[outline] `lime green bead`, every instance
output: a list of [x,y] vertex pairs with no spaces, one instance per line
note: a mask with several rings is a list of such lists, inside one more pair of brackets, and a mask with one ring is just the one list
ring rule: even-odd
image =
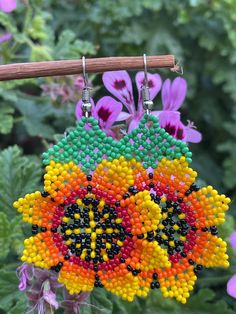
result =
[[46,165],[50,163],[50,160],[48,159],[43,159],[43,161],[42,161],[44,165]]
[[50,155],[46,152],[45,151],[42,155],[43,160],[44,159],[48,158],[48,155]]
[[133,158],[132,154],[127,154],[125,155],[128,160],[129,160]]
[[125,149],[125,153],[129,154],[131,152],[131,148],[130,147],[126,147]]
[[81,152],[80,155],[80,157],[84,159],[86,156],[87,155],[83,152]]
[[183,155],[181,153],[177,153],[176,156],[177,160],[178,159]]

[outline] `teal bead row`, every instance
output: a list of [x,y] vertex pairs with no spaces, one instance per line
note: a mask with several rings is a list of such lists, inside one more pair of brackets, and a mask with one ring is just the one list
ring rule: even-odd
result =
[[[152,115],[145,115],[140,123],[138,128],[134,130],[119,141],[114,140],[106,135],[100,128],[97,121],[92,117],[87,118],[83,117],[77,124],[76,128],[69,133],[67,137],[62,139],[55,145],[43,154],[43,162],[46,166],[52,159],[56,162],[65,163],[72,161],[80,166],[83,171],[87,173],[94,170],[104,157],[110,161],[123,155],[127,159],[134,158],[143,164],[145,168],[151,167],[155,169],[161,158],[174,159],[185,155],[187,162],[192,163],[192,154],[189,150],[187,144],[174,138],[159,126],[158,119]],[[89,128],[85,129],[87,124],[89,124]]]

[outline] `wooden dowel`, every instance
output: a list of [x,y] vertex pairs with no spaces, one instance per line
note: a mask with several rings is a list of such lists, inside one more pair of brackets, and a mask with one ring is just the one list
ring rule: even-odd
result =
[[[57,76],[70,75],[82,73],[82,59],[78,60],[71,60],[49,61],[25,63],[18,63],[14,64],[0,65],[0,81],[10,80],[17,79],[41,77],[52,76]],[[116,57],[96,58],[86,59],[86,73],[96,73],[108,71],[123,70],[140,69],[144,69],[143,56],[138,56],[136,57]],[[176,64],[175,63],[175,57],[172,55],[164,55],[160,56],[147,56],[147,65],[148,69],[155,68],[174,68]]]

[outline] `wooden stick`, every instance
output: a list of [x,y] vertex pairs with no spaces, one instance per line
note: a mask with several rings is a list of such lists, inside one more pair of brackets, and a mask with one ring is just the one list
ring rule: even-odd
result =
[[[50,61],[23,63],[10,64],[4,65],[0,65],[0,81],[28,78],[52,76],[57,76],[70,75],[82,73],[82,59],[78,60],[72,60]],[[119,70],[143,69],[144,65],[142,56],[135,57],[114,57],[98,58],[86,59],[86,72],[89,73],[93,72],[94,73]],[[148,69],[155,68],[173,68],[176,66],[175,61],[175,57],[172,55],[164,55],[160,56],[147,56],[147,65]]]

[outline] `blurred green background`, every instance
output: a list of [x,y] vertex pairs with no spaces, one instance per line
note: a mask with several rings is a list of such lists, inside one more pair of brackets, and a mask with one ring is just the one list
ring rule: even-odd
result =
[[[201,144],[193,144],[189,147],[193,152],[193,167],[197,170],[203,183],[212,185],[232,198],[231,208],[224,226],[220,227],[220,233],[226,240],[234,229],[236,184],[236,0],[186,0],[182,1],[158,0],[138,0],[134,1],[120,0],[112,1],[106,0],[30,1],[22,0],[11,14],[0,13],[0,33],[10,32],[13,39],[0,44],[0,63],[80,58],[84,55],[88,57],[139,55],[174,54],[184,67],[184,76],[188,83],[187,99],[182,109],[183,121],[193,120],[203,135]],[[28,231],[28,227],[21,223],[19,216],[12,207],[12,203],[19,197],[40,187],[43,171],[40,159],[40,154],[59,138],[67,128],[75,124],[74,108],[81,92],[74,87],[76,77],[21,80],[0,83],[0,268],[0,313],[25,313],[25,295],[17,290],[18,281],[15,270],[18,265],[24,238]],[[151,292],[146,300],[138,299],[130,304],[100,290],[93,293],[90,302],[105,309],[104,313],[134,313],[138,314],[167,313],[197,313],[233,314],[236,310],[236,301],[226,294],[226,282],[236,271],[236,255],[229,246],[229,251],[231,267],[226,270],[219,269],[205,270],[201,273],[192,296],[186,305],[180,305],[176,301],[164,299],[158,292]],[[102,86],[101,76],[90,76],[94,87],[93,91],[95,99],[108,94]],[[158,71],[163,78],[174,78],[175,74],[167,70]],[[83,307],[82,312],[92,314],[101,312],[92,307]],[[160,95],[156,98],[155,107],[161,110],[161,100]]]

